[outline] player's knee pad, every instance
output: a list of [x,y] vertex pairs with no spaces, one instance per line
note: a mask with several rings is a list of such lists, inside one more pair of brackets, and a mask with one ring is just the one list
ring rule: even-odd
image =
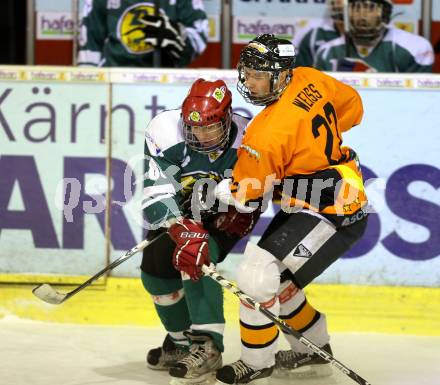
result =
[[158,295],[152,295],[153,302],[157,305],[164,306],[171,306],[176,304],[183,299],[184,295],[184,291],[182,288],[171,293]]
[[237,279],[237,283],[240,289],[256,301],[263,303],[268,301],[275,297],[280,284],[280,276],[279,263],[275,257],[269,252],[250,242],[248,242],[245,250],[243,259],[238,268]]

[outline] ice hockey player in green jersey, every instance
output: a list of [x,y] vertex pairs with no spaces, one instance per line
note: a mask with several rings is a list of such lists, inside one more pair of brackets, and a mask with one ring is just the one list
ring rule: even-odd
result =
[[[232,206],[221,212],[214,206],[207,211],[203,183],[219,181],[228,176],[237,158],[236,151],[241,142],[248,119],[233,113],[231,109],[231,92],[221,80],[211,82],[199,79],[192,86],[180,109],[164,111],[155,117],[147,127],[145,141],[145,165],[143,209],[145,219],[154,230],[148,231],[148,239],[153,239],[163,232],[167,232],[145,249],[141,266],[143,286],[152,296],[159,317],[167,333],[163,346],[148,351],[147,364],[151,369],[168,370],[174,382],[185,383],[200,382],[222,366],[223,336],[224,324],[222,288],[209,277],[202,277],[200,269],[203,264],[217,263],[225,258],[236,242],[250,232],[259,215],[239,213]],[[201,210],[204,201],[206,206]]]
[[319,70],[357,72],[393,72],[397,73],[432,72],[434,57],[433,49],[429,41],[422,37],[402,30],[389,25],[393,7],[390,0],[349,0],[349,30],[347,34],[328,42],[320,47],[316,55],[315,66]]
[[297,50],[297,55],[296,66],[312,66],[319,47],[325,43],[338,37],[342,34],[344,29],[343,14],[343,6],[344,0],[329,0],[331,18],[323,19],[312,19],[307,26],[299,31],[292,41]]
[[80,28],[79,40],[78,65],[88,66],[154,67],[154,57],[153,53],[156,48],[160,49],[161,67],[184,67],[205,50],[207,41],[208,23],[202,0],[159,0],[160,6],[156,14],[155,7],[155,1],[121,0],[85,0]]

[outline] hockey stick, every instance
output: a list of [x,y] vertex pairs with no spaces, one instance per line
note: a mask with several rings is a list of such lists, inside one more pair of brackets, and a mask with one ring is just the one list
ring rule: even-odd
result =
[[216,272],[215,267],[203,265],[202,270],[205,276],[209,276],[223,287],[227,289],[237,296],[241,301],[245,302],[255,309],[261,312],[277,325],[285,332],[295,337],[297,340],[334,366],[348,376],[361,385],[371,385],[371,384],[336,359],[330,354],[325,351],[306,338],[300,333],[291,327],[286,323],[253,299],[240,290],[230,282]]
[[114,261],[75,289],[67,293],[60,293],[49,284],[41,284],[33,289],[32,293],[42,301],[52,304],[60,304],[67,300],[88,286],[108,271],[109,271],[121,264],[142,250],[166,233],[164,232],[151,240],[144,240],[125,253],[125,254]]

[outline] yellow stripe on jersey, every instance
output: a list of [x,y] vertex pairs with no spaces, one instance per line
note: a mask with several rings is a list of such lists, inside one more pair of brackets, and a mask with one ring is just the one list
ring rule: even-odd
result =
[[357,189],[361,191],[365,190],[364,189],[363,181],[361,176],[357,175],[355,171],[349,167],[345,165],[341,164],[333,166],[329,166],[329,168],[335,169],[339,171],[345,181]]
[[308,329],[319,319],[320,313],[318,312],[305,300],[300,306],[288,315],[282,316],[279,317],[282,319],[290,326],[294,329],[298,331],[304,332]]
[[249,325],[240,320],[240,330],[242,343],[247,347],[252,348],[262,348],[267,346],[274,342],[278,336],[279,332],[278,328],[274,323],[270,323],[263,325]]

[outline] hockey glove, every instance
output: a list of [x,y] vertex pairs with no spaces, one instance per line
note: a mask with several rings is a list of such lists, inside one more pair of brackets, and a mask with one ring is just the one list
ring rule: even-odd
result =
[[173,256],[173,264],[176,269],[184,272],[189,275],[191,279],[195,281],[199,279],[202,275],[201,269],[202,265],[209,265],[210,261],[208,248],[209,234],[207,230],[203,228],[203,225],[193,220],[184,218],[181,221],[174,224],[168,230],[170,236],[176,244],[176,247]]
[[239,213],[234,206],[228,206],[228,213],[221,213],[216,216],[213,222],[214,225],[218,230],[223,231],[231,235],[237,235],[243,237],[250,233],[258,220],[260,215],[260,210],[258,209],[250,213]]
[[185,47],[185,40],[182,36],[178,23],[170,20],[166,15],[155,16],[147,15],[140,21],[144,24],[143,31],[145,36],[144,41],[158,48],[162,49],[174,58],[179,59]]

